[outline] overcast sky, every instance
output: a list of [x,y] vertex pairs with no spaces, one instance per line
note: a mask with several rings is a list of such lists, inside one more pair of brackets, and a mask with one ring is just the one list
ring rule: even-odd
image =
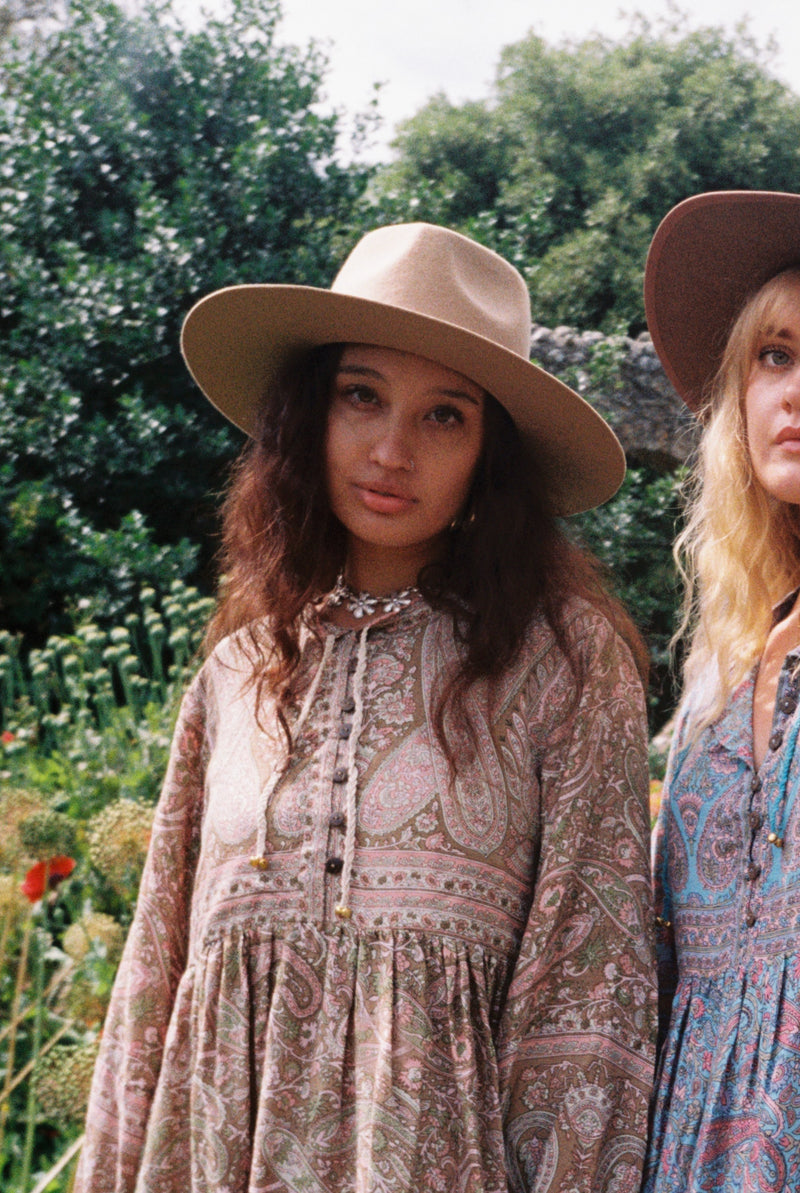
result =
[[[386,157],[381,145],[388,143],[395,122],[413,114],[433,93],[443,90],[453,102],[487,96],[502,46],[521,39],[531,29],[552,44],[598,32],[617,39],[629,28],[627,13],[641,12],[654,19],[669,13],[668,0],[643,0],[622,6],[618,0],[317,0],[284,0],[283,40],[305,45],[312,37],[325,44],[330,63],[326,86],[331,103],[353,112],[365,106],[372,94],[372,83],[383,82],[380,105],[386,123],[375,156]],[[761,45],[772,35],[777,43],[773,72],[800,93],[800,1],[788,0],[693,0],[682,8],[690,10],[690,28],[713,25],[732,30],[739,20],[748,19],[748,30]]]
[[[305,47],[314,38],[324,49],[329,61],[325,84],[328,103],[351,115],[365,108],[372,97],[374,83],[382,83],[379,105],[384,125],[370,156],[386,161],[393,128],[398,121],[414,114],[430,96],[442,90],[453,103],[488,96],[502,47],[533,31],[553,45],[598,33],[619,40],[630,27],[630,13],[640,13],[655,22],[671,13],[688,13],[688,27],[693,29],[711,25],[731,31],[743,20],[751,36],[763,47],[771,37],[776,42],[771,67],[774,74],[800,94],[800,0],[689,0],[673,5],[667,0],[530,0],[284,0],[280,40]],[[200,11],[224,12],[226,0],[174,0],[175,7],[192,26],[201,22]]]

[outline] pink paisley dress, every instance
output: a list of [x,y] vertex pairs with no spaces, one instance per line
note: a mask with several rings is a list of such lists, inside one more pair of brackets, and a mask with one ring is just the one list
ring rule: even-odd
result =
[[[75,1193],[505,1193],[509,1190],[635,1192],[641,1175],[652,1068],[654,985],[649,922],[646,732],[641,688],[625,648],[602,617],[581,607],[573,613],[588,678],[578,700],[572,675],[549,630],[537,623],[501,680],[474,686],[467,701],[474,734],[454,778],[432,730],[437,690],[458,657],[452,621],[419,599],[409,608],[360,632],[322,625],[304,638],[292,759],[263,707],[258,719],[244,657],[231,638],[207,661],[184,698],[135,916],[115,986],[96,1070]],[[357,790],[356,822],[348,833],[346,792]]]

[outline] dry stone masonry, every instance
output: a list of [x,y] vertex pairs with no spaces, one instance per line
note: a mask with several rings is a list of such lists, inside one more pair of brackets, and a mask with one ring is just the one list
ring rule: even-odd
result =
[[636,339],[619,336],[608,337],[596,331],[581,332],[564,326],[552,329],[533,324],[531,354],[533,360],[571,385],[607,419],[620,439],[630,464],[647,463],[667,471],[685,462],[696,441],[697,425],[667,379],[648,335],[644,333]]

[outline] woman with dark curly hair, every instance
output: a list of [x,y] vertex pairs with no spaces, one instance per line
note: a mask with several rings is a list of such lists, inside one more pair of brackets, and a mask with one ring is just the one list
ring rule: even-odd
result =
[[184,324],[183,347],[190,370],[211,402],[253,438],[235,472],[225,505],[222,598],[208,633],[209,656],[184,699],[137,909],[104,1030],[77,1187],[80,1192],[222,1193],[596,1190],[634,1187],[641,1169],[651,1069],[652,968],[648,930],[646,734],[637,635],[586,556],[568,542],[557,517],[607,500],[623,478],[624,459],[612,431],[574,392],[529,362],[529,300],[521,275],[501,258],[463,236],[425,223],[379,228],[359,242],[329,291],[281,285],[231,287],[198,302]]

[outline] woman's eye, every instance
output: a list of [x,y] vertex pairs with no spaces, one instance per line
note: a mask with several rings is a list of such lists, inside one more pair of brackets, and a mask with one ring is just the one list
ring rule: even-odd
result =
[[759,360],[766,365],[771,367],[780,368],[784,367],[792,363],[792,357],[786,349],[780,347],[766,346],[759,351]]
[[434,408],[430,413],[429,418],[438,425],[443,426],[452,426],[461,425],[464,420],[462,412],[458,409],[452,406],[442,405]]
[[341,387],[340,391],[345,400],[353,406],[357,408],[373,405],[377,403],[377,395],[369,387],[358,384],[349,384]]

